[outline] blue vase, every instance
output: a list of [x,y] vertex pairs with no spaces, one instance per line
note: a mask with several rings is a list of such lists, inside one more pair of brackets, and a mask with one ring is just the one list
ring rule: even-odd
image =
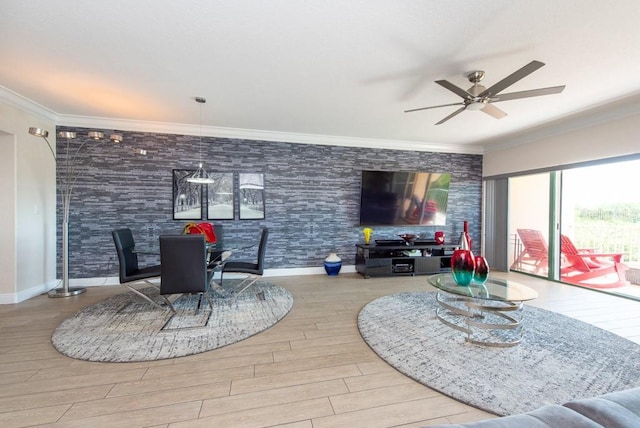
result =
[[324,266],[326,273],[330,276],[334,276],[338,274],[342,266],[342,261],[340,257],[335,253],[331,253],[324,259]]

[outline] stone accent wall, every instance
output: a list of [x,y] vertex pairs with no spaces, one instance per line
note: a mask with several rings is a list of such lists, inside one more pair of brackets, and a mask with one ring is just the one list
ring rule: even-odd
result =
[[[211,172],[259,172],[265,175],[266,220],[238,220],[237,205],[235,221],[215,221],[223,225],[225,245],[235,247],[258,241],[260,225],[270,227],[266,259],[266,268],[290,268],[321,267],[323,260],[330,251],[342,256],[344,264],[354,264],[356,242],[363,241],[359,221],[360,177],[362,169],[447,172],[452,174],[446,226],[374,227],[373,239],[395,238],[399,232],[425,233],[432,238],[434,230],[445,230],[448,242],[457,242],[464,220],[468,220],[475,250],[480,251],[480,235],[482,174],[482,155],[387,150],[203,137],[203,156],[206,169]],[[124,136],[121,144],[89,145],[78,157],[82,165],[82,173],[77,183],[71,206],[70,227],[70,278],[87,278],[117,275],[117,259],[111,235],[113,229],[123,227],[132,228],[137,245],[157,248],[158,235],[180,233],[186,221],[172,220],[172,169],[196,169],[199,158],[199,136],[117,131]],[[77,131],[80,140],[90,129],[59,127],[58,131]],[[147,256],[140,263],[157,263],[157,256]],[[58,243],[60,248],[61,227],[58,219]],[[137,149],[147,150],[146,156],[135,153]],[[58,138],[58,150],[67,142]],[[248,252],[238,256],[254,257]],[[114,130],[102,130],[107,136]]]

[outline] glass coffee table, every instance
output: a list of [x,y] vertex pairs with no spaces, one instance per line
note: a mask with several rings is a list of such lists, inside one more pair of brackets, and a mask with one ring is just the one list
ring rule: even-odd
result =
[[513,281],[489,277],[484,284],[472,282],[469,286],[461,286],[456,284],[451,274],[438,274],[428,277],[428,283],[437,289],[436,299],[437,303],[436,316],[441,322],[450,327],[466,334],[465,341],[475,344],[498,347],[508,347],[516,345],[521,341],[523,333],[523,302],[534,299],[539,296],[535,290]]

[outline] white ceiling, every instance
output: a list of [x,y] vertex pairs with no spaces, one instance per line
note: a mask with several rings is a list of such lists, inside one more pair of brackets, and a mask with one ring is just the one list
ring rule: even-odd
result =
[[[371,140],[414,148],[479,146],[514,133],[640,93],[640,0],[396,0],[135,0],[1,0],[0,5],[0,85],[54,112],[63,124],[84,117],[194,125],[201,121],[195,95],[208,98],[202,110],[202,126],[260,131]],[[504,91],[509,92],[566,84],[562,94],[496,103],[509,116],[499,121],[481,112],[466,111],[442,125],[433,125],[458,107],[448,107],[405,114],[410,108],[459,102],[461,98],[433,82],[443,78],[465,89],[470,86],[465,74],[478,69],[487,72],[483,84],[488,87],[535,59],[547,64]]]

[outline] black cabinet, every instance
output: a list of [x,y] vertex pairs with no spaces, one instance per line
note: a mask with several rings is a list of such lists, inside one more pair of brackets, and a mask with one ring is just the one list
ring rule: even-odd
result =
[[432,274],[450,271],[451,256],[457,247],[456,245],[438,245],[431,241],[417,241],[410,246],[401,241],[388,240],[381,244],[356,244],[356,271],[366,278],[377,276],[415,275]]

